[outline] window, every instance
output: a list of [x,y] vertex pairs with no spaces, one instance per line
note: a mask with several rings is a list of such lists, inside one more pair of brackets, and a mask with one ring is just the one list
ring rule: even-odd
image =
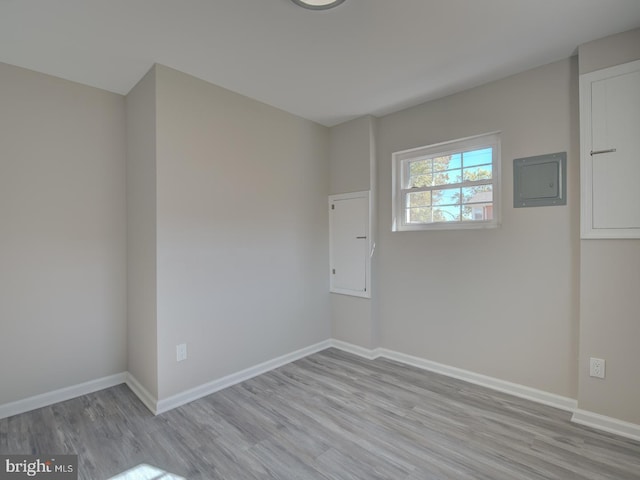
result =
[[393,153],[393,231],[480,228],[496,227],[499,222],[499,187],[500,145],[499,134],[494,133]]

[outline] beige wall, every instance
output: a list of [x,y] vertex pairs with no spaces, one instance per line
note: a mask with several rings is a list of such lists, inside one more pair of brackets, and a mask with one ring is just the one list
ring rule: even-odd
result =
[[124,102],[122,96],[0,63],[0,385],[0,404],[6,403],[121,372],[126,369],[125,179]]
[[329,155],[330,173],[329,194],[338,194],[370,190],[371,180],[370,176],[372,151],[370,141],[372,132],[371,127],[375,119],[369,115],[347,122],[343,123],[330,129],[330,144]]
[[127,308],[128,363],[127,369],[148,392],[157,398],[157,367],[156,268],[156,93],[155,68],[154,66],[126,96],[127,156]]
[[[581,279],[581,300],[579,392],[578,398],[579,408],[634,423],[640,424],[640,383],[638,370],[640,365],[640,350],[638,343],[640,336],[640,297],[638,290],[640,283],[640,240],[582,240]],[[605,380],[589,377],[589,357],[603,358],[606,362],[606,375]]]
[[640,28],[611,36],[584,44],[579,47],[579,72],[581,75],[594,71],[630,62],[640,58]]
[[[379,195],[377,279],[381,346],[405,353],[573,398],[577,395],[577,372],[579,225],[577,98],[577,60],[572,58],[538,68],[458,94],[380,118],[378,124],[378,161]],[[502,227],[486,230],[414,232],[391,233],[391,154],[396,151],[493,131],[502,131]],[[513,158],[567,151],[568,183],[568,202],[567,206],[513,209]]]
[[[159,66],[157,70],[157,142],[158,366],[160,399],[327,339],[330,335],[328,280],[326,273],[328,260],[328,228],[327,195],[329,190],[328,129],[171,69]],[[188,360],[177,364],[174,351],[178,343],[188,344]]]
[[[152,69],[126,98],[0,63],[0,347],[0,404],[129,370],[148,391],[161,399],[331,337],[369,348],[384,347],[573,398],[584,409],[640,424],[640,385],[634,381],[640,361],[637,287],[640,283],[640,240],[579,240],[577,60],[572,58],[378,119],[365,117],[328,129],[160,65]],[[391,233],[391,155],[394,151],[497,130],[502,131],[502,226],[496,230]],[[371,189],[378,206],[372,300],[328,294],[328,241],[327,194]],[[567,150],[569,197],[568,206],[513,209],[512,159]],[[585,73],[640,58],[640,29],[580,46],[578,71]],[[607,359],[607,379],[598,381],[587,376],[590,355]],[[187,342],[189,359],[175,362],[175,345]]]
[[[331,128],[329,156],[330,160],[330,179],[329,190],[330,194],[336,194],[370,190],[372,185],[374,186],[371,196],[375,201],[375,178],[372,182],[372,174],[375,170],[375,118],[367,115]],[[331,334],[332,338],[367,348],[377,347],[376,331],[373,324],[372,299],[332,293],[330,297],[331,307]],[[375,224],[371,230],[375,232]]]
[[337,340],[346,342],[366,348],[373,348],[378,347],[373,324],[372,299],[331,293],[330,297],[331,313],[331,337]]
[[[637,377],[640,364],[640,349],[637,344],[640,339],[640,296],[637,291],[640,284],[640,240],[581,240],[581,260],[579,389],[578,408],[640,424],[640,382]],[[579,53],[581,74],[640,59],[640,28],[580,46]],[[606,362],[606,379],[597,379],[589,376],[589,357],[603,358]]]

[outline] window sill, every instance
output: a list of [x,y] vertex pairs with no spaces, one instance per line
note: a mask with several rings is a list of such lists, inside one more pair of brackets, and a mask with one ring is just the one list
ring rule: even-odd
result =
[[485,222],[478,222],[458,223],[454,224],[445,222],[441,222],[429,224],[408,225],[396,226],[395,223],[392,227],[392,232],[438,231],[453,230],[475,230],[494,229],[500,226],[499,222],[495,221],[487,221]]

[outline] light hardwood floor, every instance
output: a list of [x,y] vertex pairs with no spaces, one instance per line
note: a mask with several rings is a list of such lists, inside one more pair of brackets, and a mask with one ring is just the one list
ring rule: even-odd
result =
[[640,479],[640,443],[596,431],[571,423],[569,413],[384,359],[369,361],[331,348],[154,418],[129,390],[123,385],[0,421],[0,453],[78,453],[81,479],[103,480],[140,464],[149,464],[190,480],[203,479],[360,479],[365,480],[484,479],[488,480],[513,479]]

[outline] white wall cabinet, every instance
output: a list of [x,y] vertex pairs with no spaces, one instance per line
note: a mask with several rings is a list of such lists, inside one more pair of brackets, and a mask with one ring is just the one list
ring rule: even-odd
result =
[[369,298],[371,238],[369,229],[370,221],[370,195],[368,191],[343,194],[329,196],[330,242],[330,292]]
[[640,61],[636,61],[586,74],[580,77],[581,151],[581,228],[582,238],[640,238]]

